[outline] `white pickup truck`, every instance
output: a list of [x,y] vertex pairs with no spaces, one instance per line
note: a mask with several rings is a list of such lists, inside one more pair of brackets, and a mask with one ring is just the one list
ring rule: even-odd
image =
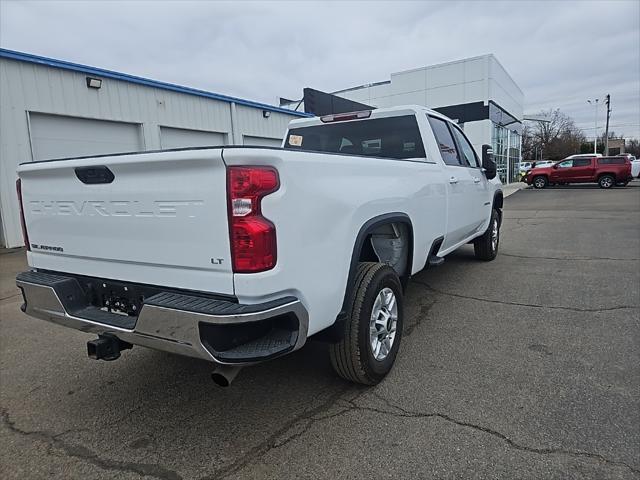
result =
[[302,119],[291,122],[281,148],[222,147],[196,148],[30,162],[19,166],[17,183],[29,269],[16,277],[24,298],[23,311],[32,316],[99,336],[88,343],[89,357],[108,360],[118,359],[121,350],[139,345],[215,362],[214,381],[228,385],[241,367],[274,358],[300,349],[311,336],[330,342],[330,360],[340,377],[364,384],[376,384],[390,371],[399,350],[403,326],[403,290],[412,274],[443,262],[445,256],[466,243],[474,243],[476,258],[487,261],[497,255],[503,196],[489,146],[484,146],[481,160],[460,128],[447,117],[425,108],[411,106]]

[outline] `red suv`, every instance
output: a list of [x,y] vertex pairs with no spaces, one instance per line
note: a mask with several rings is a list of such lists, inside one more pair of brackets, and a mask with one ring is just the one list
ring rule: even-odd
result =
[[610,188],[617,184],[625,185],[632,179],[631,172],[631,163],[627,158],[618,156],[614,157],[599,157],[566,159],[551,165],[530,170],[526,177],[526,182],[538,189],[544,188],[549,185],[575,183],[598,183],[601,188]]

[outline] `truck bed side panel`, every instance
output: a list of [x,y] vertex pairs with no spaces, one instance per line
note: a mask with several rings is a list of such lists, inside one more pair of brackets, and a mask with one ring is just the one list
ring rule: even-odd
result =
[[298,297],[307,304],[310,315],[309,333],[313,334],[333,324],[342,306],[353,248],[360,228],[369,220],[377,216],[393,212],[405,213],[410,217],[414,230],[414,249],[412,273],[423,269],[432,241],[445,232],[446,189],[441,169],[434,163],[275,150],[225,149],[223,154],[226,165],[273,165],[279,170],[281,186],[278,191],[263,198],[262,213],[276,225],[278,246],[278,262],[273,270],[256,274],[235,274],[235,292],[241,302],[253,303],[286,293]]

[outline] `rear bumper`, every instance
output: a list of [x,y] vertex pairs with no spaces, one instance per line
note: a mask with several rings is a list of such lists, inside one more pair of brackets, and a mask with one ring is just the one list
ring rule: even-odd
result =
[[87,292],[73,276],[31,271],[19,274],[16,279],[16,284],[22,291],[24,302],[22,309],[28,315],[81,331],[100,335],[107,333],[115,336],[126,342],[172,353],[199,358],[222,364],[251,364],[271,359],[301,348],[306,341],[308,329],[308,313],[303,304],[294,297],[286,297],[261,304],[245,305],[197,294],[168,292],[158,293],[144,300],[136,317],[107,312],[91,303]]

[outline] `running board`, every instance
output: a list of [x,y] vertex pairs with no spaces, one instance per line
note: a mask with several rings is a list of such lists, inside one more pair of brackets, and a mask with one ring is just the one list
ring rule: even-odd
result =
[[444,263],[445,259],[444,257],[441,257],[431,254],[427,260],[428,266],[433,267],[441,266]]
[[441,247],[444,240],[443,236],[439,237],[433,242],[429,252],[425,267],[434,267],[441,266],[444,262],[444,258],[437,255]]

